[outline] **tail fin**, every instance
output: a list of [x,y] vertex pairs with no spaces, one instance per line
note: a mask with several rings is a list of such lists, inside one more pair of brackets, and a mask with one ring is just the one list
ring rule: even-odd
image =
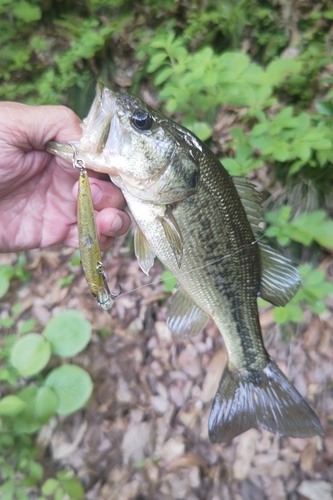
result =
[[311,437],[317,435],[323,435],[323,429],[319,420],[314,412],[273,361],[270,361],[262,371],[231,371],[227,366],[222,376],[217,393],[214,400],[209,420],[209,433],[210,441],[214,443],[225,442],[253,427],[258,425],[275,434],[283,436],[300,437]]

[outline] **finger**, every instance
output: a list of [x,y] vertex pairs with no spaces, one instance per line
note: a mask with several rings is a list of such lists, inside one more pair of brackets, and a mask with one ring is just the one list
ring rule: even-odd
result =
[[[98,179],[94,178],[89,180],[90,186],[94,208],[95,210],[100,211],[107,208],[117,208],[122,211],[125,208],[126,204],[125,200],[119,188],[118,188],[113,184],[109,181],[105,181]],[[75,199],[77,199],[78,193],[78,183],[76,183],[73,188],[73,195]]]
[[102,236],[102,238],[106,238],[105,240],[101,241],[101,238],[99,242],[99,243],[101,251],[104,252],[112,248],[114,243],[115,238]]
[[100,241],[104,243],[106,237],[115,237],[120,236],[126,233],[130,226],[131,220],[129,216],[126,212],[119,210],[115,208],[106,208],[97,214],[96,221],[98,230],[101,235]]
[[94,208],[99,211],[109,207],[117,208],[123,210],[126,206],[126,202],[122,193],[120,189],[116,187],[113,183],[109,181],[105,181],[94,178],[90,179],[90,184]]
[[62,141],[79,139],[82,135],[82,130],[80,126],[81,121],[75,113],[65,106],[31,106],[18,103],[1,103],[0,111],[4,112],[7,118],[6,122],[15,124],[14,133],[12,133],[14,147],[19,140],[18,147],[24,151],[29,151],[32,149],[43,150],[45,143],[51,140]]

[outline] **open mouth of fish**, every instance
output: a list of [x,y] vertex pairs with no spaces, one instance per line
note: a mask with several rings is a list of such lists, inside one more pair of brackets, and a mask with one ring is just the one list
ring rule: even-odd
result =
[[80,160],[84,162],[85,167],[100,173],[105,173],[109,175],[116,185],[125,184],[132,187],[137,190],[144,190],[147,192],[156,185],[158,180],[163,182],[163,178],[167,178],[172,164],[172,153],[168,161],[162,164],[158,172],[148,177],[142,178],[134,177],[133,174],[127,175],[124,166],[124,156],[119,154],[120,145],[124,147],[124,134],[122,134],[121,121],[117,113],[117,95],[102,84],[98,83],[96,89],[96,96],[87,117],[83,121],[81,125],[83,132],[82,138],[78,141],[71,141],[63,142],[49,141],[45,146],[47,151],[71,163],[73,162],[73,156],[74,152]]

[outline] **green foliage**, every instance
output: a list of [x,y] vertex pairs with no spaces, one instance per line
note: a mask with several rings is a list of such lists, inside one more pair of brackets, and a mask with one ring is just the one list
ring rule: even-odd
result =
[[26,258],[24,253],[18,255],[17,261],[14,267],[8,265],[4,265],[0,266],[0,299],[7,293],[12,279],[19,279],[23,283],[27,283],[30,278],[30,272],[26,268]]
[[73,475],[72,471],[68,470],[63,470],[56,473],[56,478],[48,479],[43,485],[41,489],[43,495],[46,495],[38,498],[41,500],[47,500],[50,496],[56,500],[61,500],[65,497],[66,493],[70,499],[77,500],[84,498],[84,491],[82,486],[78,479]]
[[69,357],[74,356],[83,350],[91,339],[91,324],[78,311],[70,310],[66,310],[53,317],[46,326],[44,330],[44,336],[49,342],[53,352],[58,355],[64,357]]
[[277,212],[269,212],[265,214],[266,220],[270,225],[266,231],[266,236],[276,238],[279,244],[283,246],[288,245],[291,241],[295,241],[304,245],[308,246],[314,242],[326,248],[333,248],[333,221],[327,219],[327,214],[322,210],[318,210],[308,213],[302,213],[296,218],[290,220],[292,211],[292,207],[288,206],[284,206]]
[[[0,447],[6,459],[5,465],[0,456],[0,497],[9,499],[28,498],[27,489],[34,487],[41,482],[44,474],[43,467],[33,459],[37,453],[29,436],[37,432],[54,415],[67,415],[83,407],[90,397],[92,390],[92,382],[88,373],[78,366],[66,364],[50,370],[46,378],[42,374],[49,361],[51,353],[62,357],[70,357],[82,351],[91,338],[91,325],[79,312],[67,310],[54,316],[46,326],[43,333],[27,333],[18,337],[14,335],[8,336],[0,353],[0,357],[4,363],[0,370],[0,378],[5,384],[24,386],[15,393],[10,393],[0,398]],[[45,480],[42,491],[47,498],[62,499],[66,493],[72,499],[84,498],[84,491],[78,479],[67,471],[60,471],[54,479]],[[25,322],[23,330],[28,331],[33,324]],[[22,380],[22,377],[35,377],[34,381]],[[17,315],[20,308],[16,305],[13,308]],[[49,488],[53,483],[54,489]]]
[[30,333],[18,339],[14,345],[12,350],[10,362],[20,375],[26,377],[34,375],[40,372],[45,367],[49,360],[51,355],[51,348],[50,344],[43,336],[36,333]]
[[[304,306],[306,304],[314,313],[319,314],[326,310],[326,306],[323,299],[333,293],[333,284],[326,281],[324,271],[320,269],[314,269],[307,265],[298,266],[302,281],[302,285],[291,301],[284,307],[273,307],[273,317],[276,322],[280,324],[285,324],[290,321],[297,323],[302,322]],[[260,300],[260,304],[267,304],[267,302]]]
[[77,500],[84,498],[84,491],[82,486],[77,477],[73,476],[73,472],[65,469],[58,471],[55,478],[50,478],[43,480],[45,472],[43,465],[36,461],[36,457],[38,452],[34,445],[31,437],[26,435],[14,435],[2,430],[0,434],[0,447],[1,451],[0,458],[0,498],[6,500],[28,500],[31,498],[37,498],[36,491],[40,489],[42,494],[39,498],[45,500],[63,500],[67,494],[70,499]]
[[176,277],[168,270],[165,270],[161,275],[161,280],[165,281],[164,282],[164,290],[167,292],[171,292],[177,283],[178,281]]
[[62,415],[67,415],[72,413],[83,407],[87,402],[92,392],[93,387],[91,379],[88,373],[81,368],[75,365],[64,365],[51,371],[45,381],[45,386],[52,388],[58,397],[58,401],[57,412]]
[[237,128],[230,129],[230,134],[234,137],[236,141],[229,146],[231,147],[236,144],[237,144],[233,158],[223,158],[221,161],[222,164],[228,171],[232,176],[244,176],[254,169],[261,167],[263,164],[263,160],[256,158],[254,154],[252,147],[248,144],[248,140],[244,133],[241,129]]
[[[154,73],[154,85],[162,87],[159,94],[159,98],[167,102],[166,107],[169,112],[175,112],[184,113],[183,125],[196,133],[199,131],[199,137],[203,140],[207,139],[212,133],[211,123],[215,116],[212,112],[218,105],[227,104],[233,106],[247,106],[251,108],[252,114],[276,101],[272,97],[273,89],[279,85],[288,75],[297,73],[301,67],[300,63],[286,59],[278,59],[269,64],[266,71],[252,62],[246,54],[239,52],[225,52],[221,54],[215,54],[211,47],[205,47],[192,54],[188,51],[183,39],[172,33],[157,35],[148,49],[150,57],[147,69],[148,73]],[[201,131],[198,127],[198,117],[205,128]]]
[[[66,310],[52,318],[45,328],[43,334],[29,333],[16,339],[12,346],[3,353],[3,357],[7,360],[9,367],[8,371],[15,369],[17,379],[19,376],[28,377],[39,374],[39,385],[28,385],[16,395],[26,403],[18,414],[24,414],[24,420],[31,420],[32,424],[28,430],[24,430],[20,423],[20,432],[33,432],[42,425],[55,413],[64,414],[70,414],[84,405],[90,396],[92,389],[91,379],[86,371],[74,365],[65,365],[51,370],[44,382],[41,373],[49,361],[51,352],[59,356],[68,357],[76,355],[85,348],[91,337],[91,325],[78,311]],[[54,408],[45,421],[45,413],[38,407],[47,401],[47,408]],[[38,418],[30,417],[33,413],[38,414]],[[56,404],[52,404],[51,400],[56,401]],[[3,403],[0,398],[0,408]]]

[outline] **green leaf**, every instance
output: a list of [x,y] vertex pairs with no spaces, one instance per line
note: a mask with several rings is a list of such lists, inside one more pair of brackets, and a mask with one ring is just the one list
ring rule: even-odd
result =
[[13,11],[13,13],[15,17],[28,23],[31,22],[36,21],[40,19],[42,15],[41,10],[37,5],[32,5],[29,3],[25,1],[21,1],[14,4]]
[[159,51],[153,55],[149,62],[147,69],[148,72],[151,73],[155,71],[163,64],[164,64],[165,59],[168,57],[166,52],[164,51]]
[[65,287],[71,284],[75,277],[75,275],[73,274],[69,274],[69,275],[62,279],[58,280],[58,282],[57,282],[60,287]]
[[44,470],[43,466],[38,462],[32,460],[29,465],[30,473],[31,476],[37,480],[35,481],[39,481],[41,480],[43,476]]
[[50,418],[50,417],[54,415],[58,407],[58,399],[55,391],[48,387],[40,387],[37,392],[35,400],[35,412],[36,416],[41,423],[46,423]]
[[63,357],[70,357],[75,355],[82,351],[90,341],[91,335],[91,325],[80,312],[72,310],[66,310],[51,319],[44,329],[44,335],[51,345],[52,351],[56,354]]
[[188,126],[188,127],[200,140],[204,141],[208,139],[212,134],[212,128],[205,122],[197,122],[197,121]]
[[315,103],[315,106],[318,112],[323,115],[328,116],[333,116],[333,106],[331,102],[328,102],[323,101]]
[[287,75],[294,74],[300,72],[302,65],[300,62],[291,59],[285,58],[281,58],[273,61],[267,66],[266,72],[264,75],[263,81],[270,84],[275,86],[279,84]]
[[333,221],[325,221],[314,231],[313,235],[314,239],[322,246],[326,248],[333,248]]
[[168,66],[165,66],[157,73],[154,79],[154,82],[156,86],[160,85],[164,82],[172,75],[173,71],[172,67]]
[[22,324],[19,330],[20,334],[25,334],[32,330],[35,326],[36,326],[37,322],[36,320],[31,318],[32,319],[25,320]]
[[15,489],[15,484],[14,479],[9,479],[9,480],[2,482],[4,483],[0,486],[0,490],[3,496],[0,498],[8,500],[13,498],[13,496]]
[[35,333],[30,333],[21,338],[16,341],[12,349],[10,362],[23,377],[31,376],[37,374],[45,367],[49,360],[51,355],[51,349],[50,344],[42,335]]
[[81,484],[77,478],[75,477],[71,477],[63,480],[62,483],[64,489],[71,499],[75,500],[79,500],[85,497],[85,492]]
[[56,489],[54,496],[54,500],[63,500],[65,495],[64,496],[64,491],[62,487],[60,487]]
[[75,365],[64,365],[51,371],[45,381],[45,386],[52,388],[58,396],[59,402],[57,410],[58,414],[67,415],[76,411],[84,406],[88,400],[92,392],[93,386],[90,376],[85,370]]
[[161,275],[161,280],[165,281],[164,282],[164,290],[167,292],[171,292],[177,283],[178,281],[176,277],[168,270],[165,270]]
[[22,303],[20,302],[15,303],[12,307],[11,312],[13,316],[17,316],[20,312],[22,308]]
[[12,276],[12,270],[10,266],[0,266],[0,298],[2,298],[7,292],[9,288],[10,284],[10,280]]
[[221,160],[222,165],[224,166],[231,176],[240,176],[242,173],[242,168],[241,166],[235,159],[231,158],[225,158]]
[[0,326],[2,326],[6,328],[9,328],[14,325],[15,321],[13,318],[9,317],[8,317],[0,320]]
[[42,486],[41,490],[44,495],[51,495],[55,490],[59,484],[59,481],[53,478],[49,479],[48,478]]
[[18,393],[19,398],[23,400],[26,404],[25,409],[20,414],[16,416],[13,422],[13,426],[16,432],[23,433],[33,433],[46,423],[49,419],[56,411],[58,404],[58,399],[55,393],[51,388],[45,387],[28,386]]
[[26,405],[27,404],[18,397],[14,395],[9,395],[0,399],[0,415],[12,415],[12,416],[16,415],[22,411],[25,407]]

